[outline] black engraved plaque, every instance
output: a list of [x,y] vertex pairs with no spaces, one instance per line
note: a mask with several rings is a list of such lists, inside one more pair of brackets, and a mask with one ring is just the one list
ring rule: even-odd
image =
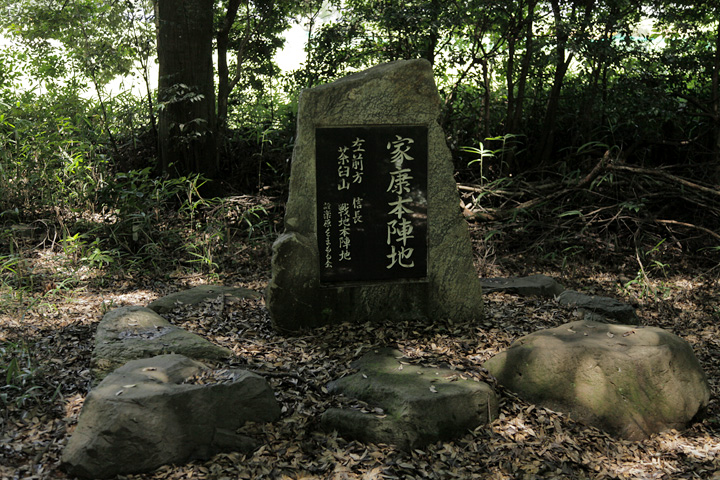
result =
[[428,145],[426,126],[385,125],[379,126],[316,127],[317,229],[321,284],[382,282],[404,280],[421,280],[427,278],[427,191]]

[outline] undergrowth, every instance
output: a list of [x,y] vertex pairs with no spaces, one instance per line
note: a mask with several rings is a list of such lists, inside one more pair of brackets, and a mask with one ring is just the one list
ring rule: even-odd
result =
[[617,275],[621,293],[641,299],[665,298],[670,293],[665,282],[670,275],[690,272],[710,280],[720,276],[720,190],[707,182],[708,172],[691,164],[676,164],[658,170],[624,164],[620,150],[608,149],[604,155],[586,160],[584,169],[565,170],[567,159],[552,166],[528,171],[518,175],[489,178],[482,172],[483,163],[499,160],[500,151],[474,150],[481,158],[476,162],[471,162],[465,176],[468,182],[459,184],[466,216],[483,240],[476,245],[481,256],[480,264],[490,268],[495,261],[516,263],[513,268],[529,274],[547,268],[560,272],[571,272],[575,263],[594,264],[598,271],[606,270]]

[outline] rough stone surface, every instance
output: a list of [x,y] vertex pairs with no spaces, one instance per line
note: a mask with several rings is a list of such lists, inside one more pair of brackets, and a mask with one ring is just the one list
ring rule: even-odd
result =
[[557,299],[561,305],[574,306],[582,313],[585,320],[599,321],[603,321],[611,323],[617,323],[637,325],[640,321],[635,312],[632,306],[612,298],[592,295],[588,295],[574,291],[568,290],[561,293]]
[[132,306],[117,308],[107,313],[98,325],[95,340],[95,346],[92,360],[93,374],[96,379],[101,379],[110,372],[130,360],[170,353],[181,354],[194,359],[212,361],[224,359],[232,356],[232,351],[216,345],[200,336],[184,330],[171,324],[152,310],[142,307]]
[[574,419],[601,429],[625,439],[638,440],[668,429],[682,429],[704,411],[709,402],[710,388],[704,373],[689,344],[675,335],[659,328],[618,325],[586,321],[577,321],[555,328],[536,332],[515,341],[508,350],[488,360],[484,365],[500,383],[526,400],[569,415]]
[[[452,318],[462,320],[480,319],[482,315],[481,289],[473,263],[473,257],[467,225],[461,214],[450,154],[445,142],[445,135],[436,121],[440,111],[440,101],[434,81],[431,65],[423,59],[384,64],[331,83],[303,91],[300,96],[296,142],[293,155],[289,194],[285,219],[285,230],[273,245],[273,275],[266,292],[268,306],[276,329],[291,331],[332,323],[393,319]],[[320,287],[316,221],[315,131],[316,126],[383,125],[428,125],[428,279],[426,283],[391,283],[333,288]]]
[[544,275],[532,275],[525,277],[493,278],[488,278],[480,279],[481,284],[484,292],[487,293],[498,291],[523,295],[527,295],[547,297],[553,297],[559,295],[564,291],[564,287],[552,278]]
[[327,410],[321,417],[322,425],[329,430],[337,430],[341,435],[369,443],[389,443],[405,450],[460,436],[480,425],[487,423],[497,417],[498,405],[495,393],[487,384],[462,378],[460,372],[445,368],[434,368],[412,365],[406,362],[398,350],[383,349],[375,353],[366,354],[353,365],[359,372],[330,383],[329,390],[363,401],[376,409],[370,412],[335,408]]
[[[242,370],[210,371],[200,363],[179,355],[163,355],[147,359],[131,361],[111,374],[89,393],[80,415],[77,427],[71,436],[62,456],[63,467],[69,474],[85,478],[109,478],[117,475],[148,471],[168,463],[182,463],[195,459],[204,459],[223,451],[249,451],[257,446],[252,438],[236,434],[236,430],[246,422],[267,422],[275,420],[280,415],[280,409],[268,384],[261,376]],[[217,374],[210,383],[183,383],[195,375]]]
[[221,295],[235,299],[254,298],[258,298],[261,294],[252,290],[239,287],[234,287],[211,285],[202,285],[187,290],[174,293],[151,302],[147,307],[159,314],[166,313],[173,310],[179,305],[196,305],[204,301],[214,299]]

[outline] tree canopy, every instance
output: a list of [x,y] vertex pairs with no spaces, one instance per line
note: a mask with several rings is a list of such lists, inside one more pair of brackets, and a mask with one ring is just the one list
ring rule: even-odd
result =
[[[483,167],[504,174],[562,161],[572,168],[591,150],[614,147],[628,162],[657,166],[666,155],[701,164],[719,161],[720,130],[718,82],[720,29],[716,2],[602,0],[598,1],[522,0],[501,4],[485,1],[414,0],[410,2],[370,0],[320,1],[258,0],[205,2],[203,7],[214,19],[207,27],[216,56],[213,103],[221,149],[220,169],[237,169],[244,160],[230,160],[231,146],[225,141],[257,120],[291,132],[292,115],[275,116],[301,89],[377,63],[404,58],[426,58],[434,65],[445,106],[442,121],[453,146],[503,150]],[[4,2],[5,32],[23,40],[39,81],[52,82],[61,77],[91,84],[102,102],[103,88],[114,76],[125,74],[135,68],[147,69],[148,58],[155,54],[155,9],[162,1],[149,3],[138,0],[105,3],[87,0],[66,2],[48,1]],[[297,72],[280,72],[272,60],[284,43],[283,35],[296,20],[310,28],[305,64]],[[150,91],[144,118],[153,124],[157,102]],[[335,20],[316,25],[317,15],[322,8],[335,10]],[[180,169],[213,174],[217,161],[210,159],[205,168]],[[182,56],[181,50],[160,53],[160,58]],[[247,115],[253,111],[267,118],[252,120]],[[707,172],[716,179],[717,169]]]
[[433,62],[445,101],[444,126],[457,146],[474,146],[488,138],[512,138],[510,151],[507,141],[496,140],[490,145],[506,147],[494,165],[487,166],[502,172],[518,171],[561,160],[571,163],[591,145],[617,148],[627,161],[654,165],[661,163],[666,147],[683,145],[678,152],[685,161],[705,163],[718,160],[717,137],[717,87],[718,37],[718,8],[713,2],[691,7],[680,2],[574,1],[517,1],[500,5],[486,1],[459,2],[436,0],[399,3],[350,0],[343,3],[341,20],[325,26],[311,43],[313,63],[307,67],[320,82],[355,68],[387,60],[423,57]]

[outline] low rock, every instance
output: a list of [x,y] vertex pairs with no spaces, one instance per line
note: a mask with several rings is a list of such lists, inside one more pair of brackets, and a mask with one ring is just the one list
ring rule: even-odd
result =
[[150,357],[163,354],[176,353],[198,360],[216,361],[232,356],[232,351],[214,344],[200,336],[184,330],[171,324],[152,310],[142,307],[132,306],[117,308],[107,313],[98,325],[92,361],[94,379],[99,380],[116,368],[131,360]]
[[260,293],[246,288],[211,285],[202,285],[187,290],[174,293],[158,299],[149,304],[148,308],[160,314],[171,312],[179,305],[196,305],[207,300],[212,300],[221,295],[236,300],[248,298],[260,298]]
[[626,324],[638,325],[640,322],[632,306],[609,297],[590,295],[568,290],[561,293],[557,298],[558,302],[562,305],[576,307],[582,315],[584,320],[599,321]]
[[398,350],[384,349],[364,356],[353,365],[359,372],[332,382],[328,386],[329,390],[364,402],[371,406],[373,410],[331,408],[321,416],[321,422],[326,430],[337,430],[341,435],[368,443],[382,443],[393,444],[402,449],[418,448],[437,441],[455,438],[497,417],[498,405],[495,393],[487,384],[462,377],[462,373],[448,368],[434,368],[408,364]]
[[710,389],[705,375],[689,344],[675,335],[659,328],[618,325],[586,321],[577,321],[555,328],[536,332],[515,341],[510,348],[487,361],[484,366],[497,378],[498,382],[527,401],[568,414],[574,419],[601,429],[616,436],[631,440],[645,439],[652,434],[671,429],[682,429],[704,412],[709,402]]
[[498,292],[497,291],[522,295],[528,295],[546,297],[553,297],[558,295],[564,291],[564,287],[552,278],[544,275],[532,275],[525,277],[493,278],[481,278],[480,280],[482,287],[484,293]]
[[69,474],[85,478],[108,478],[118,475],[148,471],[165,464],[186,462],[195,459],[205,459],[224,451],[250,451],[258,445],[252,438],[236,434],[237,429],[247,422],[267,422],[275,420],[280,415],[280,409],[271,389],[261,376],[242,370],[210,370],[200,363],[180,355],[163,355],[151,358],[131,361],[111,374],[89,393],[80,415],[77,427],[71,436],[62,456],[63,467]]

